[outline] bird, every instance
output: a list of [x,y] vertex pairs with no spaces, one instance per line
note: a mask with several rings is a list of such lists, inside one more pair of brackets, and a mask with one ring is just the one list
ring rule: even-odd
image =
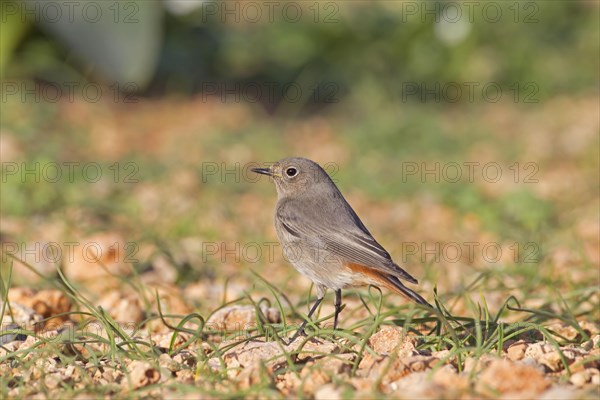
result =
[[418,284],[417,280],[393,261],[392,257],[374,238],[324,169],[314,161],[300,157],[288,157],[271,164],[266,168],[251,168],[253,172],[269,176],[275,185],[278,196],[274,218],[275,229],[287,259],[295,269],[314,283],[317,293],[317,299],[300,327],[290,342],[303,333],[307,323],[324,298],[327,290],[332,289],[335,294],[334,330],[338,329],[338,317],[342,307],[342,289],[371,285],[386,288],[418,304],[433,307],[422,297],[403,283]]

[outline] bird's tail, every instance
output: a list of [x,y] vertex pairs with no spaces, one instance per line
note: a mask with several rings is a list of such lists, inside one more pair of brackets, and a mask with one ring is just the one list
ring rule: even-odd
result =
[[[346,266],[350,268],[353,272],[362,274],[372,279],[391,290],[419,304],[425,305],[434,308],[434,307],[418,294],[404,285],[399,279],[404,278],[404,274],[398,276],[387,274],[359,264],[349,263]],[[410,282],[417,282],[415,278],[412,277],[405,272],[410,278]]]
[[384,278],[387,284],[388,288],[410,300],[411,300],[419,304],[427,306],[433,309],[433,306],[417,293],[411,289],[407,287],[401,282],[399,278],[391,275],[385,275],[381,277]]

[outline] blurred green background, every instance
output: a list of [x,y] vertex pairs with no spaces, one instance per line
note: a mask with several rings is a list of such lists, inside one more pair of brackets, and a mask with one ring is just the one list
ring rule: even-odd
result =
[[198,93],[206,81],[287,83],[310,78],[312,83],[335,82],[339,88],[338,99],[366,85],[383,96],[399,96],[405,82],[496,82],[507,89],[518,82],[535,82],[539,88],[538,100],[564,93],[597,93],[598,6],[596,1],[441,2],[390,1],[370,2],[225,2],[184,0],[176,1],[107,1],[49,2],[28,0],[20,2],[2,1],[2,66],[5,78],[19,78],[53,82],[102,78],[106,84],[134,85],[144,95],[162,95],[176,93]]
[[[2,1],[1,47],[3,163],[98,162],[105,176],[92,185],[76,173],[74,181],[40,182],[3,171],[2,216],[4,237],[29,238],[42,236],[71,237],[98,231],[118,231],[129,240],[176,248],[181,239],[240,241],[274,239],[270,218],[276,193],[264,179],[254,184],[242,167],[248,163],[272,161],[285,156],[302,155],[331,166],[334,179],[392,254],[401,254],[400,240],[438,242],[493,239],[506,244],[537,242],[540,250],[535,265],[506,262],[507,273],[516,269],[533,278],[544,263],[556,265],[556,256],[569,259],[560,268],[575,266],[586,273],[573,279],[583,284],[597,266],[598,170],[599,5],[597,1],[435,2],[218,2],[166,1],[88,1],[68,2]],[[497,183],[482,177],[480,167],[471,181],[464,170],[457,182],[439,176],[447,163],[499,163],[503,176]],[[220,264],[218,258],[205,261],[179,261],[179,272],[192,265],[188,279]],[[432,281],[464,281],[473,275],[447,272],[443,268],[427,270]],[[113,178],[115,162],[123,175],[129,162],[135,164],[135,183]],[[558,279],[570,288],[571,278],[546,268],[547,280]],[[439,163],[438,177],[420,174]],[[408,268],[420,268],[421,258],[409,258]],[[218,165],[218,174],[206,175],[206,165]],[[223,167],[237,169],[237,175],[223,175]],[[420,168],[416,174],[407,174],[407,166]],[[74,87],[74,97],[68,96],[67,87]],[[469,268],[484,268],[473,260]]]

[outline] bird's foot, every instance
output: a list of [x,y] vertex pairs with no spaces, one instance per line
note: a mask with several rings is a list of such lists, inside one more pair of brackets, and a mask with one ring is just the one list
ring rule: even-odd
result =
[[305,332],[304,327],[300,327],[292,337],[286,344],[286,340],[282,340],[285,345],[290,345],[300,336],[306,337],[307,335]]

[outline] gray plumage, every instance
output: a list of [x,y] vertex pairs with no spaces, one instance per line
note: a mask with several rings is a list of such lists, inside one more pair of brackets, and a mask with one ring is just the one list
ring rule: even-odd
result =
[[416,284],[417,280],[397,265],[386,250],[376,241],[325,171],[316,162],[303,158],[285,158],[273,164],[268,168],[253,169],[255,172],[271,176],[275,183],[278,195],[275,217],[275,226],[279,240],[289,261],[296,269],[315,283],[318,291],[318,298],[322,299],[327,288],[335,290],[336,294],[344,288],[371,284],[377,286],[385,286],[420,304],[429,305],[422,297],[404,285],[401,280]]

